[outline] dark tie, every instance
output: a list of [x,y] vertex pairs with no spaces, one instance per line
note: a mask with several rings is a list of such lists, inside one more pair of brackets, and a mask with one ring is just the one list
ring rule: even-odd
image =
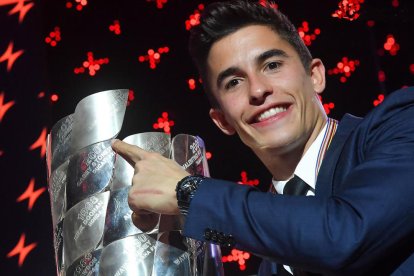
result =
[[[295,176],[287,182],[283,190],[283,194],[286,195],[306,195],[308,191],[313,191],[314,193],[314,189],[299,177],[297,175],[293,175]],[[293,267],[291,267],[294,276],[309,275],[316,275],[311,273],[300,270]],[[280,273],[281,271],[280,275],[292,275],[284,269],[283,264],[278,266]]]
[[313,188],[310,186],[304,181],[296,175],[294,175],[294,177],[287,182],[283,190],[283,194],[286,195],[306,195],[308,191],[313,191]]

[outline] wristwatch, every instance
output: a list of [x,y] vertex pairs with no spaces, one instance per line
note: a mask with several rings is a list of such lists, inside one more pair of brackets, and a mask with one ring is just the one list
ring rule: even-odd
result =
[[206,177],[199,175],[190,175],[185,177],[177,183],[176,190],[175,188],[178,206],[179,209],[181,214],[185,216],[188,214],[188,210],[192,199],[194,196],[197,189],[199,185],[204,179]]

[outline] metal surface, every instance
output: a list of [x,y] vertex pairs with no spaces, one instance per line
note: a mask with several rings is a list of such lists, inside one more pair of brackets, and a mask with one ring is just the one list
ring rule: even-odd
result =
[[122,125],[125,112],[128,95],[128,89],[120,89],[118,90],[109,90],[93,94],[81,100],[76,107],[74,114],[73,128],[72,133],[72,141],[70,144],[70,152],[74,153],[85,147],[101,141],[113,139],[120,132]]
[[[153,228],[144,233],[134,225],[131,218],[132,212],[128,204],[128,192],[131,187],[134,169],[128,162],[112,150],[111,142],[118,134],[121,129],[125,112],[128,90],[109,90],[86,97],[77,105],[74,113],[57,122],[47,137],[47,162],[48,188],[50,194],[55,254],[58,276],[99,275],[174,275],[195,276],[204,275],[203,270],[211,275],[222,275],[221,255],[218,247],[193,240],[181,235],[182,221],[180,216],[159,216],[159,221]],[[199,137],[183,134],[178,135],[171,141],[170,135],[162,132],[145,132],[126,137],[124,141],[151,152],[156,152],[167,158],[172,158],[191,174],[200,174],[208,176],[208,169],[203,141]]]
[[63,228],[64,254],[64,262],[66,267],[70,266],[78,258],[90,250],[97,249],[103,237],[103,233],[104,227],[106,210],[109,198],[109,192],[99,193],[88,198],[80,202],[69,210],[66,214],[64,219]]

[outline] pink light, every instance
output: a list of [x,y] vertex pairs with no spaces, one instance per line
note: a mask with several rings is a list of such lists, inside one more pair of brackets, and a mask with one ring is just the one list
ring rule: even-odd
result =
[[74,69],[74,73],[77,74],[84,73],[86,68],[87,69],[89,70],[89,74],[90,76],[94,76],[96,73],[96,72],[100,70],[102,66],[100,65],[109,63],[109,58],[94,59],[94,57],[93,52],[88,52],[87,55],[87,60],[83,61],[82,63],[82,67],[79,67]]
[[375,21],[374,20],[370,20],[368,21],[367,22],[367,26],[371,27],[375,26]]
[[328,75],[343,75],[341,76],[340,77],[340,82],[345,83],[347,80],[352,74],[356,69],[357,66],[359,66],[359,60],[351,60],[350,61],[348,57],[343,57],[341,61],[338,62],[335,68],[331,69],[328,70]]
[[149,61],[149,66],[151,69],[155,69],[157,64],[159,63],[161,58],[161,54],[169,52],[169,48],[167,47],[160,47],[159,49],[158,47],[158,52],[156,52],[152,49],[150,49],[147,51],[148,55],[138,57],[139,62]]
[[300,36],[304,42],[307,46],[311,45],[312,43],[316,38],[321,32],[319,28],[315,29],[313,33],[309,33],[310,31],[309,27],[309,23],[307,21],[303,21],[301,26],[299,27],[298,28],[298,32]]
[[361,8],[361,4],[364,3],[364,0],[341,0],[338,4],[338,10],[335,11],[332,15],[332,17],[335,17],[341,19],[345,19],[351,21],[355,20],[360,16],[359,12]]
[[188,85],[190,90],[195,90],[196,88],[196,83],[194,79],[189,79],[188,81]]
[[172,125],[173,127],[174,125],[174,121],[168,119],[168,112],[163,112],[161,116],[162,116],[157,119],[157,123],[154,123],[153,126],[154,129],[164,129],[162,130],[166,133],[170,133]]
[[270,3],[270,6],[275,9],[279,8],[277,7],[279,6],[275,3],[267,0],[260,0],[259,3],[264,6],[269,3]]
[[109,30],[113,32],[114,32],[115,35],[120,35],[121,33],[121,27],[119,21],[120,20],[114,20],[112,25],[109,26]]
[[383,94],[379,94],[376,100],[373,101],[373,105],[376,106],[377,106],[382,103],[385,97]]
[[212,158],[212,153],[210,152],[206,152],[206,159],[208,159],[208,160]]
[[52,94],[50,97],[50,100],[53,102],[57,102],[59,98],[60,97],[56,94]]
[[394,0],[392,1],[392,5],[395,9],[396,8],[399,6],[399,0]]
[[319,99],[320,100],[322,104],[326,114],[328,114],[332,111],[331,110],[335,108],[335,104],[331,102],[329,103],[323,103],[323,99],[322,96],[318,95]]
[[414,64],[411,64],[409,68],[412,75],[413,73],[414,75]]
[[330,103],[326,104],[323,104],[324,109],[326,114],[329,114],[334,107],[335,107],[334,103]]
[[131,103],[131,102],[135,100],[135,93],[134,91],[130,89],[128,93],[128,98],[127,105],[128,107]]
[[199,24],[200,23],[199,18],[200,20],[200,14],[203,9],[204,9],[204,5],[203,4],[199,4],[197,9],[194,10],[193,14],[190,15],[188,20],[185,21],[186,30],[190,30],[193,27]]
[[383,72],[382,70],[378,72],[378,79],[380,82],[384,82],[386,80],[386,76],[384,70]]
[[247,172],[246,171],[242,171],[241,174],[241,181],[238,181],[239,184],[247,185],[251,186],[255,186],[259,185],[259,181],[258,179],[250,180],[249,180],[247,176]]
[[147,2],[154,2],[156,3],[156,7],[159,9],[162,9],[164,5],[165,4],[169,1],[167,0],[147,0]]
[[83,8],[88,4],[87,0],[72,0],[72,3],[71,1],[67,1],[65,5],[67,9],[70,9],[74,7],[78,11],[82,11]]
[[230,255],[224,256],[222,257],[222,261],[223,263],[230,262],[237,262],[239,265],[239,269],[242,271],[246,269],[246,259],[247,261],[250,257],[250,253],[242,251],[236,249],[232,249]]
[[389,54],[393,56],[397,55],[398,52],[400,48],[400,46],[396,41],[393,35],[389,34],[391,35],[388,35],[386,41],[383,46],[385,50],[389,52]]

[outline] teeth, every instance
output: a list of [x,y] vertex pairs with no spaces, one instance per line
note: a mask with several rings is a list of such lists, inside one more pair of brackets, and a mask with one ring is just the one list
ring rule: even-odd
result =
[[281,112],[283,112],[287,110],[287,108],[283,107],[274,107],[276,108],[272,108],[264,112],[258,116],[258,121],[262,121],[277,114]]

